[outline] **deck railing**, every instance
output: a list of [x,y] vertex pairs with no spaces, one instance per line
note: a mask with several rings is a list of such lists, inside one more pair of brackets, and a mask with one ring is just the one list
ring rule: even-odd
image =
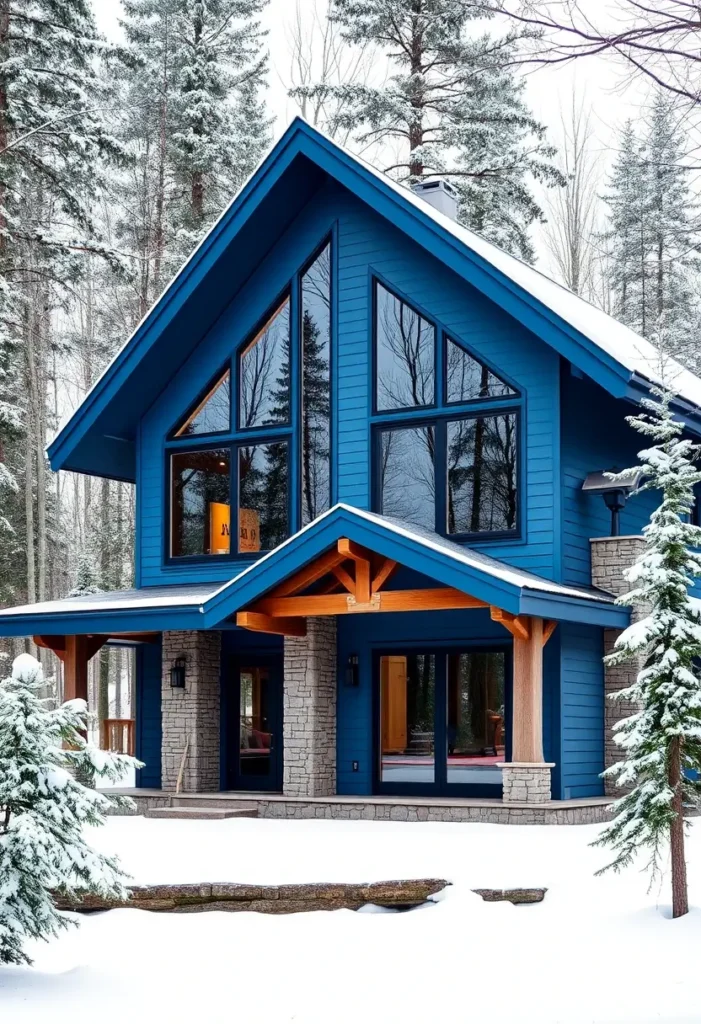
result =
[[106,719],[100,722],[100,748],[111,752],[127,754],[134,756],[134,727],[135,723],[133,719]]

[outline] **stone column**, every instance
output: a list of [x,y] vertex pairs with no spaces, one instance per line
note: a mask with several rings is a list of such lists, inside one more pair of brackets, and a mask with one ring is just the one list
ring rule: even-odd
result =
[[499,765],[502,771],[503,795],[503,803],[518,803],[541,804],[551,800],[551,770],[555,763],[537,762],[532,763],[518,762],[506,762]]
[[307,618],[307,635],[303,637],[286,637],[284,643],[283,721],[284,759],[283,791],[285,795],[314,797],[336,795],[336,707],[337,685],[336,622],[334,617],[311,618]]
[[[618,597],[630,590],[630,585],[622,575],[637,559],[646,547],[643,536],[618,536],[591,539],[592,585]],[[639,710],[637,705],[629,701],[615,701],[610,699],[610,694],[632,685],[642,667],[642,659],[618,666],[605,668],[605,707],[604,712],[605,734],[604,761],[605,769],[622,759],[622,752],[615,742],[613,728],[616,723]],[[621,631],[609,628],[604,630],[604,654],[610,654]],[[610,780],[605,780],[605,795],[620,795],[621,789]],[[642,610],[638,608],[632,611],[632,622],[641,617]]]
[[[172,631],[163,633],[162,642],[162,790],[174,792],[184,759],[182,792],[217,792],[220,788],[220,660],[221,634],[217,631]],[[170,672],[174,659],[180,657],[185,659],[185,689],[172,688],[170,684]]]

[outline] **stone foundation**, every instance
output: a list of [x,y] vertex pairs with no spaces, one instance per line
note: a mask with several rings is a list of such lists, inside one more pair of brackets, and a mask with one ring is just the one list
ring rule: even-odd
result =
[[204,804],[226,807],[236,806],[237,802],[257,805],[258,818],[393,821],[477,823],[512,825],[557,825],[594,824],[610,820],[610,802],[602,798],[532,804],[505,804],[497,800],[442,800],[347,797],[313,799],[251,794],[235,798],[225,794],[218,797],[164,797],[159,794],[140,795],[129,790],[137,806],[136,811],[127,813],[143,814],[149,806],[169,806],[175,803],[179,806],[191,801],[200,806]]
[[502,772],[503,794],[503,804],[523,803],[536,805],[551,802],[551,769],[555,763],[540,763],[506,762],[499,765]]
[[283,721],[284,751],[283,793],[287,795],[316,797],[333,795],[336,791],[336,705],[337,683],[336,622],[334,617],[314,618],[307,619],[307,635],[303,637],[286,637],[284,643]]
[[[221,634],[217,631],[172,631],[163,633],[162,648],[162,790],[174,793],[184,757],[182,792],[217,792],[220,788],[220,660]],[[186,674],[184,689],[172,688],[170,684],[170,670],[176,657],[185,657]]]
[[[637,559],[645,548],[644,538],[639,536],[597,538],[591,539],[592,585],[618,597],[630,590],[630,585],[622,575]],[[638,705],[630,701],[611,700],[610,695],[633,684],[643,665],[643,659],[617,666],[605,668],[605,740],[604,761],[605,769],[622,759],[622,751],[614,741],[614,727],[618,722],[639,710]],[[613,629],[604,629],[604,654],[611,654],[621,631]],[[622,790],[610,780],[605,779],[605,791],[607,795],[620,795]],[[639,608],[632,612],[632,621],[639,619],[643,611]]]

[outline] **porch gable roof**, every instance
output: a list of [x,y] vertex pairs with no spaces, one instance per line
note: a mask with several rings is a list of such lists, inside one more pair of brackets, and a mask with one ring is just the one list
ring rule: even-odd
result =
[[203,605],[204,627],[215,628],[263,596],[273,588],[333,547],[344,538],[412,570],[514,615],[534,615],[546,618],[616,627],[628,625],[629,609],[615,605],[613,596],[594,589],[573,587],[553,582],[446,539],[435,533],[402,521],[339,503],[223,586]]

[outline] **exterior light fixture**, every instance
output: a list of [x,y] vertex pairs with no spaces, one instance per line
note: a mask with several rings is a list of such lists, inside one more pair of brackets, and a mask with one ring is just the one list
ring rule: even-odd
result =
[[344,677],[345,685],[348,687],[359,687],[359,658],[357,654],[351,654],[348,658],[346,665]]
[[170,671],[170,684],[171,688],[185,689],[186,664],[186,660],[184,656],[176,657]]
[[[611,514],[611,523],[610,536],[618,536],[620,531],[620,513],[625,506],[628,496],[639,487],[643,474],[638,470],[627,471],[622,473],[613,469],[606,471],[599,471],[588,474],[582,486],[583,492],[590,494],[600,494]],[[611,479],[610,474],[615,474],[615,479]]]

